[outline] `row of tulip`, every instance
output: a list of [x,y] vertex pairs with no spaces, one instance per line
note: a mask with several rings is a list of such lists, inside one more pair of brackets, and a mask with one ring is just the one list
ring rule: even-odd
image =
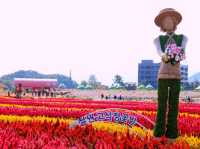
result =
[[[152,102],[145,102],[144,100],[138,101],[126,101],[110,100],[89,100],[83,99],[85,100],[80,99],[70,98],[39,98],[35,99],[29,98],[25,98],[27,99],[23,99],[23,102],[27,102],[31,101],[35,102],[52,103],[50,102],[54,103],[58,102],[59,103],[74,102],[72,103],[84,103],[88,104],[86,103],[93,104],[118,104],[120,103],[122,105],[133,105],[144,104],[148,104],[146,103],[154,105],[154,103]],[[0,97],[0,102],[3,101],[14,101],[21,102],[18,99],[14,98],[12,98]],[[182,104],[186,106],[190,106],[190,105],[199,107],[199,104],[195,103],[191,103],[187,104],[183,103],[179,103],[182,105]]]
[[[91,111],[91,109],[84,109],[83,111],[79,110],[69,109],[68,110],[60,108],[55,108],[39,107],[41,108],[33,107],[28,107],[30,108],[22,107],[18,107],[10,106],[6,107],[2,106],[0,108],[0,113],[6,115],[13,115],[26,116],[24,115],[33,116],[42,116],[40,115],[52,117],[69,118],[76,119],[89,113],[94,111],[95,110]],[[185,134],[189,135],[200,136],[200,115],[198,114],[180,113],[179,116],[179,126],[181,134]],[[140,115],[137,114],[141,114],[146,117],[155,122],[156,112],[150,111],[134,111],[140,123],[147,128],[152,129],[153,127],[153,125],[147,121],[146,120],[143,116],[142,118]]]
[[[38,99],[36,100],[32,99],[28,99],[21,101],[15,99],[11,99],[5,98],[7,99],[0,99],[0,104],[12,104],[28,106],[41,106],[57,108],[76,108],[85,109],[83,108],[96,109],[115,108],[119,108],[133,110],[139,110],[152,111],[156,111],[157,107],[155,103],[153,102],[147,102],[127,101],[94,101],[90,100],[70,99]],[[196,103],[181,103],[179,108],[180,112],[196,113],[200,114],[200,105]]]

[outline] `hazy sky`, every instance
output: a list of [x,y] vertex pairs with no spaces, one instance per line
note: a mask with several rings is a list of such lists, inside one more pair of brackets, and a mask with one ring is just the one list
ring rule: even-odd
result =
[[1,53],[0,64],[0,75],[6,74],[12,72],[22,69],[27,70],[35,70],[44,73],[62,73],[68,75],[71,68],[72,72],[72,78],[78,81],[88,79],[90,74],[96,74],[97,79],[105,84],[111,84],[114,74],[119,74],[123,76],[124,81],[137,82],[138,63],[143,59],[154,59],[155,63],[160,61],[152,40],[161,33],[159,28],[154,25],[154,18],[160,10],[167,7],[171,7],[176,9],[182,13],[183,19],[176,32],[186,34],[189,39],[187,47],[187,62],[189,66],[189,76],[200,71],[199,60],[200,53],[199,42],[199,33],[200,21],[199,16],[200,12],[198,0],[183,1],[177,0],[119,0],[53,0],[22,0],[0,0],[0,49]]

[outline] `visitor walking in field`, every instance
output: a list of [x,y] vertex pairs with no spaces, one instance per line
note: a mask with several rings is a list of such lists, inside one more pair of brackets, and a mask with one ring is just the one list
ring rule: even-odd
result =
[[22,85],[20,84],[18,84],[15,89],[16,98],[21,98],[22,92]]
[[171,8],[167,8],[160,11],[160,13],[156,17],[154,21],[157,26],[160,27],[161,31],[165,32],[167,34],[158,36],[154,41],[158,52],[161,58],[160,68],[158,74],[158,107],[157,111],[156,124],[154,130],[154,136],[158,138],[165,136],[167,137],[169,142],[173,142],[179,135],[178,130],[178,126],[177,122],[179,102],[180,86],[181,75],[180,70],[180,61],[185,60],[185,48],[187,40],[187,36],[180,34],[180,35],[175,33],[178,24],[181,22],[182,18],[181,14],[175,10]]

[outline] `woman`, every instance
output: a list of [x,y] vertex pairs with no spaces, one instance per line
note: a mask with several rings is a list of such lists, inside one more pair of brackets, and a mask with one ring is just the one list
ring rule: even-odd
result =
[[160,68],[158,74],[158,107],[157,111],[156,124],[154,130],[154,136],[158,138],[162,137],[163,136],[167,137],[169,141],[174,141],[178,136],[178,128],[177,123],[178,109],[179,102],[180,86],[181,80],[180,65],[180,61],[174,64],[172,63],[171,62],[167,54],[166,53],[166,49],[170,44],[174,44],[178,47],[182,47],[184,50],[187,40],[187,39],[185,35],[179,35],[175,34],[175,30],[176,30],[178,24],[181,22],[182,18],[181,14],[175,10],[171,8],[168,8],[161,10],[157,17],[156,17],[154,21],[157,26],[160,27],[161,31],[165,32],[166,34],[165,35],[161,35],[154,40],[159,56],[160,55],[161,59]]

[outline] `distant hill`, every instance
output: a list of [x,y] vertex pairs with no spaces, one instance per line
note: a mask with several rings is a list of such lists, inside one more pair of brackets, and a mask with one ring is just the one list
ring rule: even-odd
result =
[[36,71],[31,70],[25,71],[26,70],[21,70],[10,74],[4,75],[1,77],[0,78],[0,82],[1,82],[6,85],[9,89],[13,88],[13,86],[12,82],[14,78],[41,78],[41,79],[43,78],[56,79],[58,80],[58,84],[60,84],[66,88],[76,88],[78,84],[76,84],[78,83],[72,80],[68,77],[64,75],[60,74],[45,74],[39,73]]
[[197,73],[193,75],[190,77],[189,78],[189,82],[200,81],[200,72],[198,73]]

